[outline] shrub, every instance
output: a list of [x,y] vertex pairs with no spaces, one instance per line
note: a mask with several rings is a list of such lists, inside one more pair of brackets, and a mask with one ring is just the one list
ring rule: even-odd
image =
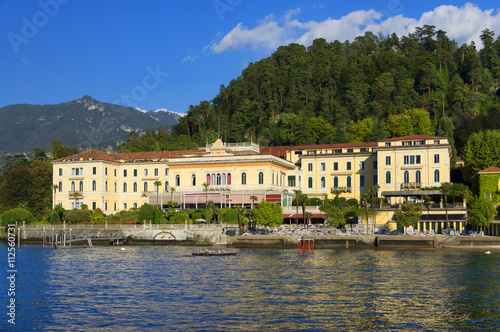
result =
[[31,212],[23,208],[15,208],[13,209],[7,210],[2,216],[2,223],[5,227],[6,226],[10,224],[14,224],[17,222],[19,226],[20,225],[25,221],[27,225],[28,224],[34,221],[34,218]]
[[357,207],[359,204],[358,200],[354,198],[349,199],[347,200],[347,204],[354,207]]
[[80,210],[75,210],[67,211],[66,216],[66,220],[71,223],[88,222],[92,221],[91,220],[91,216],[90,211],[82,209],[78,209]]
[[323,201],[320,198],[316,197],[312,197],[314,198],[310,198],[308,204],[310,206],[321,206],[323,205]]
[[61,221],[59,215],[56,211],[53,211],[50,217],[50,221],[52,224],[56,224],[60,222]]
[[151,220],[155,220],[155,207],[152,205],[148,204],[144,204],[138,209],[137,216],[137,220],[140,221],[144,221],[144,220],[148,222]]

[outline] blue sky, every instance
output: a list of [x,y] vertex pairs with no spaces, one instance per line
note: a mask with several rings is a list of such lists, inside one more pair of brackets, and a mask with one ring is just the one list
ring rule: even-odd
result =
[[429,24],[445,31],[460,44],[474,41],[480,49],[479,33],[486,27],[500,35],[500,3],[488,0],[477,2],[456,1],[445,3],[423,0],[349,1],[243,0],[85,0],[46,0],[36,1],[14,0],[0,0],[0,107],[19,103],[52,104],[73,100],[87,94],[101,101],[136,107],[146,110],[165,108],[182,114],[202,100],[211,100],[218,92],[221,84],[227,85],[231,79],[236,78],[247,65],[271,54],[278,46],[296,42],[309,46],[314,38],[322,37],[328,40],[352,40],[366,31],[405,34],[413,31],[414,27]]

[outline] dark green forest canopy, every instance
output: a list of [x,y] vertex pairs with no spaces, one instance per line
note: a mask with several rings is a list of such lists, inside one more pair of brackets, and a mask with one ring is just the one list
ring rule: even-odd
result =
[[[292,145],[365,141],[373,141],[403,134],[432,134],[447,136],[460,153],[470,135],[480,130],[500,128],[500,101],[498,86],[500,74],[500,38],[495,38],[494,32],[486,29],[481,34],[482,46],[480,50],[473,44],[459,45],[433,26],[423,26],[407,36],[378,36],[369,32],[351,42],[328,42],[324,39],[316,39],[309,48],[299,44],[282,45],[270,56],[248,66],[239,77],[231,81],[228,86],[221,85],[219,93],[210,101],[203,101],[196,105],[191,105],[187,113],[173,129],[173,136],[165,139],[162,145],[138,144],[137,137],[131,137],[134,142],[126,142],[120,149],[163,149],[178,146],[177,141],[190,141],[202,147],[207,141],[212,142],[219,136],[226,142],[259,141],[261,145]],[[423,128],[411,124],[417,121],[416,115],[428,125]],[[150,141],[154,135],[150,133],[144,137]]]

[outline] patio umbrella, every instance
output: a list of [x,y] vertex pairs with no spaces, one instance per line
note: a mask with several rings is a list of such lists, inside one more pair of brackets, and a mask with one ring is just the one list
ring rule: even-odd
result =
[[199,218],[195,220],[198,221],[202,222],[206,221],[206,220],[202,218]]

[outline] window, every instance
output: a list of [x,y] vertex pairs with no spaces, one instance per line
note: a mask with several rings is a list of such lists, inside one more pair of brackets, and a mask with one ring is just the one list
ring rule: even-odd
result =
[[93,167],[92,170],[92,174],[95,175],[97,174],[97,167]]
[[440,155],[438,154],[434,154],[434,163],[439,163],[440,161]]
[[159,176],[159,170],[160,169],[156,168],[154,170],[154,176]]
[[[246,185],[246,173],[244,172],[243,171],[241,179],[241,183],[242,185]],[[259,175],[259,182],[260,180],[260,173]],[[260,185],[260,182],[259,183]]]
[[58,173],[59,171],[59,176],[62,176],[63,174],[63,169],[61,168],[59,168]]
[[62,192],[63,188],[61,180],[58,184],[58,191],[61,192]]
[[338,176],[335,176],[333,179],[334,187],[336,187],[336,189],[339,185],[338,180]]
[[404,164],[406,165],[410,164],[411,165],[416,164],[420,164],[421,162],[421,156],[419,155],[407,155],[405,156],[404,157]]
[[365,168],[365,163],[366,162],[363,161],[359,162],[359,168],[360,170],[364,170]]
[[83,185],[83,181],[80,181],[79,184],[79,191],[83,191],[84,190]]
[[[105,175],[108,175],[108,169],[109,168],[105,167]],[[106,208],[106,210],[107,210],[107,209]]]
[[417,170],[415,174],[415,182],[420,183],[421,181],[421,171]]
[[136,177],[137,177],[138,172],[137,169],[134,169],[133,172],[133,176]]
[[116,213],[117,209],[117,204],[118,203],[114,202],[114,210]]
[[180,175],[178,175],[180,174],[176,175],[176,186],[179,187],[180,185]]
[[324,176],[322,176],[320,180],[320,182],[321,188],[325,188],[326,186],[326,180]]
[[137,182],[134,182],[133,185],[133,191],[135,194],[138,190],[138,186]]
[[169,186],[169,181],[165,181],[164,186],[164,191],[167,192],[168,192],[169,188],[168,190]]
[[127,203],[123,203],[123,209],[126,210],[127,210]]
[[434,144],[440,144],[440,140],[434,140]]
[[386,183],[389,184],[391,183],[391,173],[390,171],[386,171]]
[[391,143],[390,142],[386,142],[385,145],[387,147],[391,146]]
[[310,177],[308,179],[308,188],[313,188],[313,179],[314,178]]
[[115,180],[114,185],[114,191],[116,194],[117,190],[117,183]]
[[374,174],[373,176],[372,183],[373,181],[373,185],[377,185],[378,183],[378,178],[377,174]]
[[263,173],[264,172],[259,172],[259,184],[264,184]]
[[440,182],[440,174],[439,170],[435,170],[434,173],[434,182]]
[[108,190],[108,182],[106,179],[105,184],[105,192],[109,191]]
[[97,206],[96,202],[94,200],[92,203],[92,210],[96,210]]
[[346,164],[346,168],[347,170],[351,170],[351,162],[347,162]]
[[144,169],[144,176],[148,176],[148,169]]
[[165,176],[168,176],[168,168],[165,168]]
[[288,176],[288,186],[291,187],[295,187],[296,185],[296,177],[294,176]]
[[347,153],[353,153],[353,149],[347,149]]
[[227,176],[227,185],[231,185],[231,173],[228,173]]
[[377,169],[378,165],[377,161],[373,161],[372,164],[372,169],[375,169],[373,170]]
[[312,163],[308,163],[308,171],[311,172],[313,171],[313,164]]
[[364,175],[360,175],[360,187],[365,187],[365,177]]
[[325,171],[326,167],[325,163],[321,163],[320,165],[320,169],[321,171]]
[[127,182],[123,183],[123,192],[126,193],[127,191],[127,183],[125,183]]
[[96,182],[94,179],[92,182],[92,191],[96,191],[97,190],[96,187]]
[[220,184],[225,185],[227,184],[226,180],[227,181],[226,175],[224,172],[222,175],[222,183]]
[[347,185],[346,183],[347,187],[351,187],[352,185],[352,180],[351,176],[347,176],[346,181]]
[[143,190],[144,192],[148,192],[148,184],[149,183],[145,182],[143,184]]
[[360,152],[367,152],[367,148],[360,148]]
[[410,182],[409,175],[409,171],[404,171],[404,183],[408,183]]
[[136,209],[137,209],[138,205],[137,203],[133,203],[133,208]]
[[216,183],[217,185],[221,185],[221,175],[219,172],[216,177]]
[[334,152],[332,153],[337,154],[341,154],[342,153],[342,149],[336,149],[332,151]]
[[76,188],[75,190],[75,183],[73,180],[71,183],[71,192],[75,192]]
[[[114,169],[114,174],[115,178],[117,175],[117,171],[118,170]],[[115,206],[115,210],[116,212],[116,208]]]
[[391,165],[391,156],[386,156],[385,159],[385,163],[387,166]]
[[334,162],[333,165],[333,170],[336,171],[338,170],[338,162]]
[[316,151],[314,150],[309,150],[308,149],[307,154],[316,154]]
[[108,201],[105,201],[104,206],[105,211],[109,210],[108,209]]
[[123,170],[123,177],[127,177],[127,170]]
[[196,186],[196,176],[194,173],[192,176],[192,186]]

